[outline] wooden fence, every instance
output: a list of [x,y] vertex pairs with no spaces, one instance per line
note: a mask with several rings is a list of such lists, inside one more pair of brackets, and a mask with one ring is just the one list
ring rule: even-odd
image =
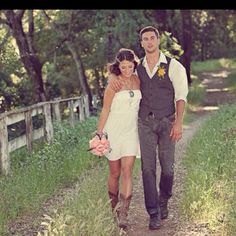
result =
[[[10,152],[11,152],[23,146],[27,145],[28,149],[31,153],[33,141],[43,137],[45,138],[46,142],[51,143],[53,140],[53,127],[52,120],[61,121],[62,119],[62,112],[64,112],[64,109],[62,109],[62,103],[67,110],[69,114],[69,120],[72,127],[74,126],[76,119],[78,119],[81,121],[90,116],[89,107],[88,96],[75,97],[64,99],[57,99],[53,101],[44,102],[35,104],[31,106],[7,112],[0,114],[0,164],[1,166],[0,171],[4,174],[8,174],[10,170]],[[24,120],[25,122],[25,128],[26,126],[25,134],[11,140],[9,140],[8,130],[8,126]],[[32,118],[40,114],[43,116],[44,121],[42,127],[35,129],[33,127],[33,123]]]

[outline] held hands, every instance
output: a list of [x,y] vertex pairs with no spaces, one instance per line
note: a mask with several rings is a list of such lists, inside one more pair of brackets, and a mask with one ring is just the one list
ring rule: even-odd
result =
[[173,142],[178,142],[182,137],[182,123],[180,122],[174,122],[173,126],[170,133],[170,136]]

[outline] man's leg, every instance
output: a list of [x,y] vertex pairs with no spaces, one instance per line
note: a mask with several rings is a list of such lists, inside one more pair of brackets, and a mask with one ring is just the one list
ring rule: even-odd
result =
[[160,189],[160,193],[159,197],[161,214],[161,219],[164,219],[168,217],[168,210],[167,206],[169,198],[172,196],[172,191],[174,175],[174,160],[175,144],[171,139],[169,135],[172,127],[172,123],[165,119],[163,122],[162,120],[160,124],[161,132],[160,130],[159,144],[158,153],[161,169],[160,183],[159,185]]
[[148,118],[144,120],[139,119],[138,126],[139,130],[139,134],[141,153],[141,163],[143,183],[144,190],[145,206],[147,211],[150,216],[150,220],[149,229],[156,229],[160,228],[160,222],[158,198],[158,195],[156,183],[156,150],[158,138],[155,132],[155,128],[158,124],[152,119]]

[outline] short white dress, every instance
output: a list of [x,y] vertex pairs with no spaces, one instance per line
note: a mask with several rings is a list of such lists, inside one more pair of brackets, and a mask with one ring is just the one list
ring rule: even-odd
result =
[[104,127],[104,131],[108,134],[108,139],[110,143],[111,151],[105,155],[109,160],[114,161],[120,159],[124,156],[140,156],[140,148],[138,134],[138,113],[140,101],[142,97],[141,91],[137,89],[138,90],[132,90],[135,96],[131,97],[128,90],[123,90],[118,92],[114,95],[109,114],[108,118]]

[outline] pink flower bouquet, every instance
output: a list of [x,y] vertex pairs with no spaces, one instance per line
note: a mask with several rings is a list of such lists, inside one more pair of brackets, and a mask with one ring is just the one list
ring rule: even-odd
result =
[[89,142],[89,147],[88,151],[89,151],[93,154],[97,156],[102,156],[111,151],[110,144],[107,138],[107,134],[103,133],[102,135],[96,133],[96,134]]

